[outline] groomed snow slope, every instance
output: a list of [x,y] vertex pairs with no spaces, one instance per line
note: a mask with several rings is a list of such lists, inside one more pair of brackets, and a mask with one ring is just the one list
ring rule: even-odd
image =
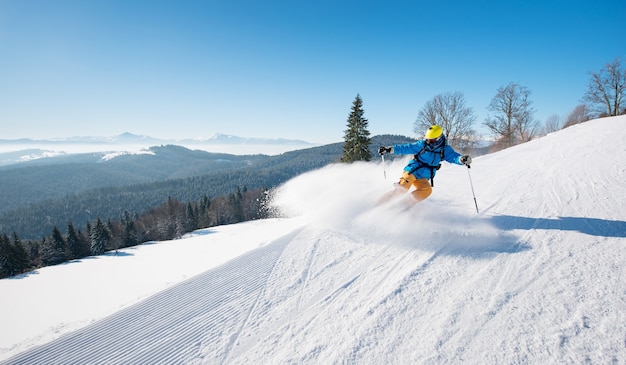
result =
[[[384,166],[389,180],[384,179],[381,163],[334,165],[299,176],[280,189],[274,202],[284,213],[297,218],[274,219],[201,231],[187,239],[124,250],[125,255],[85,260],[56,268],[47,268],[21,278],[0,281],[0,293],[11,293],[14,305],[2,304],[0,327],[4,364],[136,364],[187,364],[312,363],[397,364],[420,363],[523,364],[626,363],[626,285],[623,268],[626,252],[626,116],[592,121],[498,153],[476,158],[470,171],[481,215],[475,212],[467,168],[446,164],[438,173],[432,198],[405,213],[394,206],[375,207],[378,197],[390,189],[406,160]],[[140,276],[144,267],[157,266],[160,272],[176,272],[185,266],[184,259],[174,260],[159,256],[144,261],[142,252],[158,246],[183,248],[191,240],[216,250],[241,248],[241,255],[215,268],[215,260],[191,279],[133,279],[154,288],[155,296],[117,299],[117,292],[128,292],[126,280],[119,280],[99,302],[109,302],[108,311],[85,311],[81,319],[67,319],[68,286],[57,280],[46,280],[50,272],[62,269],[89,284],[85,271],[100,261],[110,262],[101,268],[102,275],[111,275],[117,262],[136,260],[135,271]],[[8,325],[34,326],[20,306],[33,300],[32,292],[44,289],[32,283],[46,284],[47,295],[37,311],[47,310],[63,334],[41,333],[41,327],[13,343]],[[29,288],[30,293],[21,292],[13,287]],[[71,302],[86,300],[75,296]]]

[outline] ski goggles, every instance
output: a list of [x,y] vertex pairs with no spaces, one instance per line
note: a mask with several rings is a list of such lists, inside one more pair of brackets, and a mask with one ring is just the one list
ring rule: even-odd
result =
[[430,144],[437,143],[441,140],[442,136],[440,136],[440,137],[432,139],[425,139],[426,143]]

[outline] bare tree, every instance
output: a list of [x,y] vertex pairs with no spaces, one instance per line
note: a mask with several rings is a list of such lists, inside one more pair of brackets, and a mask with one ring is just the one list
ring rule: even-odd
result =
[[562,124],[561,119],[558,115],[554,114],[547,118],[544,124],[543,130],[543,134],[546,135],[550,133],[556,132],[562,128]]
[[425,106],[419,111],[418,116],[414,124],[414,132],[419,135],[423,133],[432,125],[439,125],[443,127],[446,137],[450,143],[459,149],[466,150],[471,149],[476,142],[476,133],[472,127],[476,120],[473,110],[466,106],[464,95],[460,92],[439,94],[425,104]]
[[493,117],[488,117],[484,124],[492,131],[499,141],[499,145],[505,148],[528,141],[535,137],[538,132],[538,122],[533,118],[534,110],[531,106],[532,102],[529,99],[530,92],[528,88],[515,83],[511,83],[505,87],[500,87],[488,107],[489,110],[495,113]]
[[534,109],[529,109],[521,115],[516,126],[516,130],[519,137],[521,143],[527,142],[533,139],[538,135],[540,128],[539,121],[533,118]]
[[607,64],[598,72],[591,72],[591,78],[584,100],[589,102],[596,107],[599,116],[615,116],[620,114],[623,108],[622,101],[626,86],[626,71],[621,66],[620,58],[616,58],[613,62]]
[[562,128],[566,128],[576,124],[579,124],[587,121],[591,119],[589,113],[589,109],[586,104],[581,104],[574,108],[574,109],[568,116]]

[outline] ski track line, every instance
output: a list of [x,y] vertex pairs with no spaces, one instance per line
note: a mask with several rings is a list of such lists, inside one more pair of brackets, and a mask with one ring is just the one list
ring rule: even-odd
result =
[[303,273],[303,281],[302,288],[298,302],[296,310],[300,313],[302,306],[303,302],[305,293],[307,288],[313,263],[318,250],[319,243],[319,239],[317,239],[314,244],[313,248],[310,253]]
[[322,299],[312,304],[308,305],[306,309],[307,311],[311,308],[318,306],[322,308],[314,313],[307,321],[307,323],[303,326],[302,331],[306,331],[314,325],[321,316],[329,310],[330,310],[331,304],[337,300],[350,286],[360,278],[361,274],[357,274],[357,275],[346,281],[331,293],[327,295]]
[[[274,272],[278,263],[280,255],[278,255],[274,261],[272,266],[268,273],[265,274],[265,278],[257,295],[254,302],[250,308],[246,317],[239,327],[235,334],[232,337],[232,338],[227,345],[223,361],[221,363],[222,365],[226,364],[232,354],[232,350],[242,333],[244,329],[249,322],[261,299],[265,294],[269,280],[271,280]],[[285,250],[281,250],[281,254]]]
[[[408,259],[414,253],[413,250],[406,250],[396,262],[387,270],[386,270],[384,274],[380,275],[381,279],[372,287],[367,296],[370,297],[377,291],[380,289],[381,285],[391,277],[391,274],[399,270]],[[380,252],[387,252],[385,247],[385,250]],[[390,245],[386,247],[391,247]]]
[[[378,255],[374,255],[361,265],[343,277],[350,278],[345,281],[329,294],[322,299],[309,305],[304,309],[308,311],[311,307],[322,307],[312,315],[303,326],[302,331],[305,332],[314,326],[325,312],[331,310],[331,304],[337,301],[340,297],[346,293],[348,288],[352,286],[367,270],[378,258]],[[424,271],[449,245],[445,244],[429,256],[414,270],[407,274],[398,287],[389,294],[389,295],[379,302],[379,305],[384,304],[403,290],[413,281],[415,277]],[[411,249],[399,261],[405,260],[410,255]],[[385,247],[379,252],[384,252]],[[370,312],[374,310],[373,307]]]
[[[110,316],[76,331],[67,334],[46,344],[32,348],[4,361],[0,361],[0,365],[41,364],[159,364],[217,362],[227,360],[232,346],[254,310],[278,259],[291,239],[285,237],[297,234],[298,229],[270,244],[249,252],[222,265],[198,275]],[[233,332],[223,331],[225,327]],[[231,336],[230,342],[225,339]]]
[[[315,315],[311,316],[306,324],[306,328],[310,328],[314,324],[315,324],[322,314],[329,310],[331,304],[340,298],[342,294],[346,293],[346,290],[354,284],[376,261],[379,255],[373,255],[362,264],[343,277],[350,278],[345,280],[334,290],[321,299],[307,305],[304,309],[308,312],[310,308],[317,307],[323,307],[321,310],[317,311]],[[391,244],[380,249],[379,254],[386,251],[386,250]]]
[[327,305],[332,303],[338,298],[340,293],[342,293],[347,289],[356,281],[361,277],[361,274],[357,274],[357,275],[345,282],[341,285],[334,291],[325,297],[322,301]]
[[[415,278],[425,271],[432,263],[436,259],[448,248],[449,244],[450,243],[446,243],[434,252],[413,270],[406,275],[399,283],[397,287],[380,301],[377,306],[383,305],[403,291],[415,280]],[[373,308],[369,311],[371,312],[375,309]]]

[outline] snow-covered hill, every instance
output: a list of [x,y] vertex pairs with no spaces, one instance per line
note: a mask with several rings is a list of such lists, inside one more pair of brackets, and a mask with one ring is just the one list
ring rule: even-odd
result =
[[498,153],[477,158],[470,171],[480,212],[476,214],[466,167],[445,164],[436,177],[434,193],[429,200],[404,213],[393,207],[375,207],[378,197],[390,189],[405,162],[334,165],[302,175],[288,182],[277,194],[275,203],[288,217],[202,230],[176,241],[147,244],[113,254],[48,268],[18,278],[0,280],[0,364],[137,364],[346,363],[350,364],[413,363],[527,364],[626,363],[626,279],[623,268],[626,257],[626,116],[592,121]]

